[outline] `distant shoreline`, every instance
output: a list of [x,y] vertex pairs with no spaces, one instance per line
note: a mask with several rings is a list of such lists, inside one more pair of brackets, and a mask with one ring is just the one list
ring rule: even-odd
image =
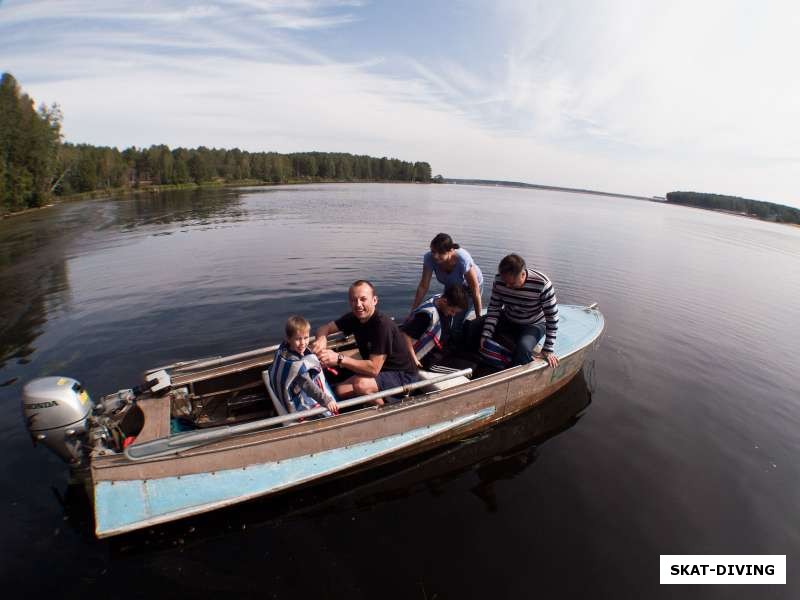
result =
[[659,199],[651,197],[601,191],[578,188],[574,188],[525,183],[493,180],[442,178],[441,183],[455,184],[460,185],[476,185],[500,187],[507,187],[533,189],[585,194],[625,198],[650,201],[662,203],[666,203],[665,199]]
[[[680,206],[748,218],[764,222],[800,227],[800,224],[791,222],[772,219],[739,210],[735,210],[713,206],[704,206],[699,203],[682,202],[675,199],[686,192],[669,192],[666,197],[652,196],[642,196],[609,192],[605,192],[580,188],[575,188],[493,180],[443,178],[438,180],[434,178],[432,183],[443,183],[459,185],[469,185],[544,190],[623,198],[648,201],[666,205]],[[775,207],[781,207],[796,213],[796,208],[761,201],[749,200],[711,194],[692,193],[694,195],[700,197],[715,197],[736,200],[742,200],[752,205],[759,205]]]
[[[297,179],[279,183],[267,182],[262,180],[248,179],[228,182],[211,181],[200,183],[150,185],[138,188],[118,188],[92,191],[54,197],[52,202],[45,205],[0,215],[0,220],[24,215],[43,210],[65,202],[93,199],[115,199],[131,196],[184,190],[216,188],[253,187],[273,187],[289,185],[384,183],[416,183],[392,180],[356,180],[352,181],[331,179],[321,179],[317,180]],[[686,203],[670,201],[661,197],[635,195],[576,188],[494,180],[443,178],[439,180],[434,179],[430,183],[438,183],[456,185],[469,185],[491,187],[504,187],[574,193],[650,201],[666,205],[678,206],[742,217],[761,221],[800,227],[800,224],[775,221],[760,218],[756,215],[721,208],[707,207]]]
[[303,179],[298,179],[275,183],[252,179],[235,181],[176,184],[150,185],[137,188],[115,188],[100,190],[95,190],[61,196],[53,196],[50,202],[44,205],[7,213],[0,214],[0,220],[16,217],[47,209],[62,203],[95,199],[116,199],[130,196],[152,194],[158,194],[164,192],[199,189],[245,187],[273,187],[289,185],[308,185],[341,183],[345,184],[364,183],[379,183],[384,184],[395,183],[422,184],[428,186],[428,182],[409,182],[393,180],[352,180],[321,179],[311,181]]
[[761,218],[755,215],[718,208],[705,207],[675,202],[662,202],[664,205],[675,206],[693,209],[706,212],[713,212],[731,216],[744,218],[761,222],[783,225],[800,228],[800,224],[788,222],[774,221]]

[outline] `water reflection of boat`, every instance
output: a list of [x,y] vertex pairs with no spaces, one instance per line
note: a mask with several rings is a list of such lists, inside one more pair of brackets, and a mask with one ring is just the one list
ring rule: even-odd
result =
[[[340,403],[359,408],[332,418],[310,420],[287,427],[273,427],[297,418],[296,414],[258,419],[259,411],[269,407],[261,372],[271,363],[273,351],[264,349],[229,357],[172,365],[148,376],[153,389],[139,393],[129,390],[107,396],[93,403],[77,381],[67,378],[45,378],[26,385],[25,406],[32,435],[73,461],[87,480],[93,500],[97,536],[105,537],[225,507],[232,504],[410,457],[459,439],[467,438],[538,404],[569,383],[581,369],[587,352],[596,345],[604,326],[603,316],[594,308],[561,305],[556,353],[561,363],[554,370],[541,360],[522,366],[469,378],[471,369],[453,371],[390,393],[416,391],[400,404],[364,408],[367,396]],[[223,418],[204,430],[170,434],[171,416],[178,408],[195,415],[197,423],[210,405],[223,406]],[[340,352],[356,351],[352,338],[334,342]],[[64,410],[63,427],[42,426]],[[137,438],[128,446],[133,432]]]

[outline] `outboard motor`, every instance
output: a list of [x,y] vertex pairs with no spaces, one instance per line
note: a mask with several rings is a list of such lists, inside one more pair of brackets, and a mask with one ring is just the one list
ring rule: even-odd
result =
[[87,457],[118,452],[122,449],[125,436],[119,425],[139,396],[145,392],[157,394],[170,390],[171,380],[165,369],[146,374],[144,383],[132,389],[124,389],[105,396],[94,403],[78,381],[68,377],[46,377],[33,380],[23,387],[23,411],[28,429],[34,442],[43,443],[74,468],[85,466]]
[[43,443],[67,462],[75,465],[81,461],[81,439],[88,433],[89,421],[94,405],[88,394],[77,380],[67,377],[47,377],[30,381],[23,389],[23,410],[27,426],[35,442]]

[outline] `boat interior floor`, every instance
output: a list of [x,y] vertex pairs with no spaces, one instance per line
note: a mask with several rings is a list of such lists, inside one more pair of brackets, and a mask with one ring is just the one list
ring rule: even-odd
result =
[[473,369],[471,379],[482,377],[496,372],[500,370],[483,362],[478,352],[469,350],[453,349],[446,348],[442,351],[433,351],[422,360],[423,368],[430,371],[442,373],[448,370],[460,370],[469,368]]
[[[191,419],[178,419],[188,428],[205,428],[233,424],[276,416],[275,412],[260,375],[262,368],[227,376],[224,386],[220,389],[196,390],[199,394],[194,402],[194,410]],[[435,350],[427,355],[423,361],[422,377],[428,379],[453,371],[471,368],[473,372],[470,380],[493,373],[498,370],[482,362],[478,353],[474,350],[448,346],[441,350]],[[431,391],[446,389],[466,382],[469,378],[459,377],[415,390],[412,395],[417,396]],[[327,374],[332,386],[353,374],[342,368],[336,375]],[[347,353],[357,356],[357,351],[353,349]]]

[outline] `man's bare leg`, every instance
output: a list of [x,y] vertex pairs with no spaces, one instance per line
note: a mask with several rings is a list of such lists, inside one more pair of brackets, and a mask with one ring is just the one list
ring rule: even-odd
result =
[[[379,391],[378,385],[376,379],[355,375],[336,385],[335,390],[338,398],[343,399],[355,397],[375,393]],[[372,401],[377,405],[384,405],[383,398]]]

